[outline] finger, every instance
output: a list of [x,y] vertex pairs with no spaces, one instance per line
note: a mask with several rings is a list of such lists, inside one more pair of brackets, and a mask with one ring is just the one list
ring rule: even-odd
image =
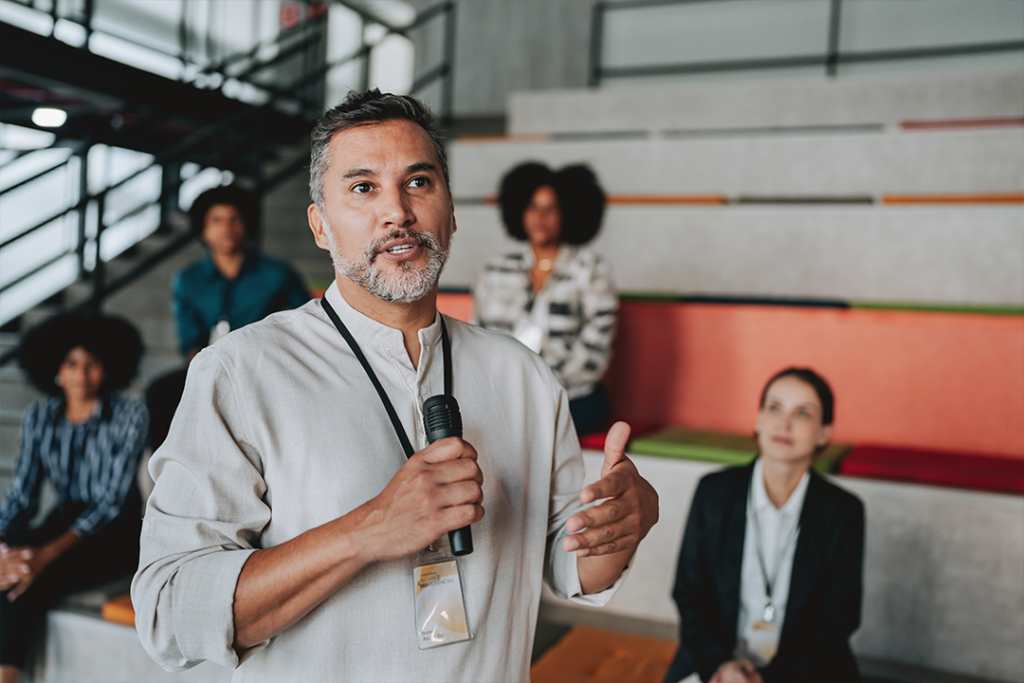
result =
[[605,439],[603,473],[625,458],[625,449],[628,442],[631,431],[630,426],[625,422],[619,422],[614,423],[609,430]]
[[22,595],[32,582],[29,580],[23,580],[18,583],[18,585],[11,589],[8,593],[8,600],[13,601]]
[[569,518],[566,523],[567,530],[574,534],[586,528],[594,528],[618,522],[626,517],[629,513],[629,507],[618,498],[614,498],[576,514]]
[[589,504],[599,500],[619,496],[626,492],[629,487],[629,483],[628,479],[623,472],[612,472],[596,482],[584,488],[580,494],[580,501],[584,504]]
[[412,457],[421,456],[424,462],[434,464],[451,460],[464,459],[477,460],[477,454],[474,448],[467,442],[458,437],[446,437],[435,442]]
[[437,509],[441,509],[470,504],[480,504],[483,500],[483,493],[480,485],[473,481],[462,481],[441,487],[434,494],[433,501]]
[[572,551],[603,546],[614,543],[618,550],[625,549],[630,538],[638,537],[628,525],[620,523],[591,528],[579,533],[568,536],[563,541],[563,547],[568,551]]
[[20,558],[25,560],[32,559],[34,554],[32,548],[24,548],[20,553]]
[[28,575],[32,573],[31,567],[27,564],[22,564],[18,567],[18,571],[23,575]]
[[418,484],[426,487],[445,486],[461,482],[475,482],[482,487],[483,479],[483,473],[475,461],[470,459],[459,459],[433,464],[428,464],[418,475],[419,479]]

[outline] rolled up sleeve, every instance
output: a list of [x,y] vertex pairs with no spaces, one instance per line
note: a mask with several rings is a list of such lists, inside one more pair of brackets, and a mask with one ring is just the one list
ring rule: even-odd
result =
[[584,479],[584,465],[577,434],[570,417],[567,394],[560,386],[556,386],[559,396],[555,430],[556,438],[554,463],[551,480],[551,488],[545,568],[545,579],[556,596],[583,605],[599,607],[608,604],[630,571],[628,565],[612,586],[598,593],[584,595],[579,578],[576,552],[566,552],[561,545],[562,540],[570,534],[565,525],[569,518],[586,507],[578,500]]
[[154,455],[149,467],[156,484],[147,504],[141,539],[140,565],[132,583],[132,598],[136,611],[136,626],[141,642],[152,658],[168,671],[181,671],[206,660],[234,668],[267,643],[260,644],[240,654],[234,651],[233,599],[238,577],[245,562],[258,547],[260,537],[272,514],[263,497],[266,491],[261,459],[245,435],[244,409],[228,374],[212,348],[198,355],[190,366],[185,391],[164,445]]

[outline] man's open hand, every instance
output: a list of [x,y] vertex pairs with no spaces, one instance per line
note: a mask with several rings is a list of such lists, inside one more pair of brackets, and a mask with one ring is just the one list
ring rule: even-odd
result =
[[659,518],[659,502],[657,492],[638,472],[635,466],[625,455],[625,448],[630,436],[630,426],[623,422],[616,422],[609,431],[605,442],[604,457],[600,480],[584,488],[580,495],[580,501],[586,505],[603,499],[602,503],[570,517],[565,526],[573,534],[563,540],[563,548],[568,552],[576,551],[578,557],[584,557],[626,552],[631,555]]

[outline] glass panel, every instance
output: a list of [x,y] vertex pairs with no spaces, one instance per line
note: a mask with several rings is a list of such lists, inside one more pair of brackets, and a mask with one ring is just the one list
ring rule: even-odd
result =
[[904,0],[872,0],[868,2],[854,2],[847,0],[841,4],[840,51],[864,51],[914,48],[1016,40],[1024,39],[1024,3],[1017,1],[996,0],[968,2],[961,0],[930,0],[926,2],[908,2]]
[[607,67],[720,61],[805,55],[824,55],[827,48],[828,24],[830,3],[826,0],[807,0],[800,2],[781,0],[740,0],[732,2],[702,2],[606,11],[603,39],[603,65]]

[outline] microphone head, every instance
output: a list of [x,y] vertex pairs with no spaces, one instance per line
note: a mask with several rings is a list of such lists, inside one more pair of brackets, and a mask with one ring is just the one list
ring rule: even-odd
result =
[[450,395],[439,395],[428,398],[425,402],[423,408],[424,427],[429,444],[439,439],[454,436],[462,438],[463,428],[460,410],[456,399]]

